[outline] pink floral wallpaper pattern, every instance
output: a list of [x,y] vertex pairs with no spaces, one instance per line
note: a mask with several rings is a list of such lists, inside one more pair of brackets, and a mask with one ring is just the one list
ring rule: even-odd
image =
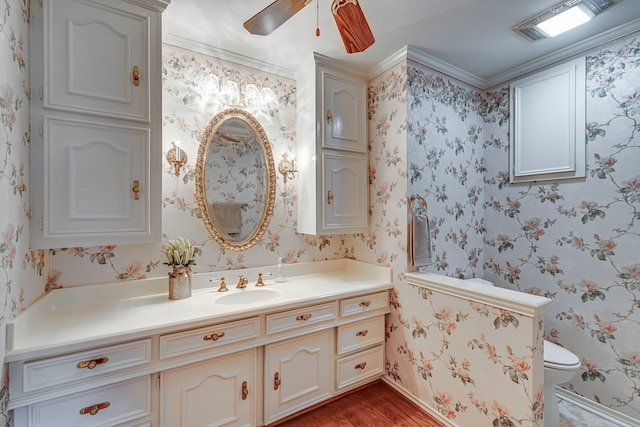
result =
[[[295,234],[296,187],[278,177],[276,213],[261,244],[244,253],[224,253],[205,233],[193,196],[193,170],[200,136],[209,119],[227,106],[221,96],[206,92],[204,77],[213,69],[242,81],[269,85],[279,98],[277,107],[248,109],[260,120],[269,137],[276,160],[288,149],[295,153],[295,82],[290,79],[219,60],[209,55],[164,45],[163,146],[166,153],[174,139],[181,139],[190,159],[183,176],[174,177],[168,164],[163,164],[163,233],[170,238],[181,234],[197,242],[204,252],[197,261],[200,272],[272,264],[281,256],[288,262],[348,257],[393,267],[397,291],[388,321],[387,361],[388,377],[414,393],[444,417],[460,425],[473,415],[484,424],[535,423],[540,403],[539,392],[529,372],[537,353],[517,342],[516,328],[538,328],[512,312],[519,326],[510,321],[496,330],[494,322],[506,313],[428,293],[404,283],[407,195],[420,194],[428,200],[435,264],[429,270],[456,277],[483,276],[501,286],[544,295],[554,300],[545,318],[545,336],[573,350],[583,360],[583,371],[567,386],[573,391],[638,420],[640,416],[638,332],[638,264],[639,120],[640,42],[637,33],[587,53],[588,178],[582,182],[509,187],[508,182],[508,87],[504,85],[483,93],[407,60],[372,80],[369,87],[370,153],[370,232],[355,236],[307,236]],[[28,1],[5,0],[0,21],[0,118],[3,122],[0,185],[1,207],[0,277],[3,323],[33,302],[47,288],[166,276],[158,246],[112,246],[56,249],[46,252],[29,250],[29,167]],[[504,406],[503,399],[483,397],[476,391],[495,381],[526,396],[521,406]],[[0,402],[6,402],[6,386],[0,396]],[[481,374],[486,364],[494,369]]]
[[[385,218],[373,221],[373,228],[387,226],[388,233],[376,241],[378,247],[399,248],[389,255],[395,271],[398,306],[388,319],[389,335],[387,346],[388,376],[434,408],[442,408],[433,391],[420,392],[422,369],[418,361],[408,368],[400,355],[409,354],[409,360],[424,360],[423,335],[414,332],[418,325],[438,325],[438,308],[414,307],[417,291],[403,283],[403,229],[394,237],[388,226],[402,218],[406,197],[416,193],[428,201],[435,263],[427,270],[464,279],[478,275],[506,288],[543,295],[554,300],[545,316],[545,337],[568,348],[582,359],[583,369],[566,387],[574,392],[636,420],[640,418],[638,332],[639,269],[637,251],[640,235],[638,226],[640,202],[638,195],[640,153],[639,122],[640,37],[636,34],[587,53],[587,141],[588,177],[584,181],[512,186],[508,185],[508,84],[483,93],[410,61],[372,80],[369,103],[372,158],[394,158],[393,147],[400,147],[400,166],[397,174],[376,170],[371,192],[374,203],[380,203]],[[476,425],[461,421],[467,410],[461,399],[446,416],[461,425]],[[357,249],[357,256],[375,263],[377,257]],[[510,406],[510,420],[523,419]],[[480,328],[486,333],[492,328],[486,321]],[[474,388],[482,388],[482,382],[474,380]],[[406,335],[408,344],[399,344]],[[475,342],[472,336],[462,338]]]
[[0,5],[0,120],[2,127],[0,135],[0,354],[2,371],[0,387],[0,423],[7,425],[12,419],[6,408],[7,386],[7,371],[4,361],[6,335],[5,328],[6,323],[43,293],[42,276],[46,270],[46,251],[31,251],[30,246],[30,187],[29,183],[30,167],[29,161],[30,127],[29,98],[30,94],[28,62],[29,52],[29,2],[25,0],[9,0]]

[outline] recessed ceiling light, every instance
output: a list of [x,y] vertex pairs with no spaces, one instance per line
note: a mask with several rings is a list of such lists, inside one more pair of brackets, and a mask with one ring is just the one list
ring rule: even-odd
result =
[[572,29],[587,22],[596,15],[583,4],[578,4],[548,19],[537,24],[536,27],[540,30],[544,32],[547,36],[552,37]]
[[566,0],[512,27],[513,30],[532,41],[555,36],[563,32],[576,27],[588,21],[593,17],[599,14],[624,0]]

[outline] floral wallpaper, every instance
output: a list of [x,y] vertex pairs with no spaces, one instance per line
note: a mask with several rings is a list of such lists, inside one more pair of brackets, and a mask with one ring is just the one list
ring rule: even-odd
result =
[[5,0],[0,7],[0,120],[2,127],[0,134],[0,239],[0,356],[0,366],[2,370],[0,389],[0,425],[10,425],[11,417],[6,408],[8,387],[7,371],[4,359],[6,335],[5,324],[43,293],[42,275],[46,269],[44,251],[31,251],[29,244],[30,215],[29,158],[30,129],[29,97],[30,93],[28,68],[29,44],[29,9],[27,0]]
[[501,286],[546,296],[553,300],[545,319],[545,337],[573,351],[582,360],[582,370],[566,387],[583,396],[635,419],[640,419],[640,347],[637,342],[640,331],[640,258],[638,254],[640,233],[640,34],[636,34],[587,53],[586,122],[587,177],[584,181],[516,186],[507,186],[508,168],[508,87],[495,88],[487,95],[493,110],[485,113],[484,152],[486,170],[484,202],[486,226],[483,269],[485,278]]
[[[200,246],[196,272],[275,264],[280,255],[287,263],[349,257],[393,268],[397,288],[387,326],[387,377],[416,396],[446,420],[459,425],[537,425],[541,400],[539,383],[531,369],[537,362],[540,321],[406,285],[403,274],[406,268],[407,195],[419,194],[428,201],[434,260],[432,272],[458,277],[482,276],[503,287],[544,295],[554,300],[544,318],[544,336],[570,349],[582,359],[583,369],[567,387],[576,393],[635,419],[640,419],[640,354],[637,349],[640,267],[637,256],[640,189],[639,169],[640,37],[635,34],[587,53],[587,142],[588,176],[584,181],[508,186],[508,85],[482,92],[406,60],[369,82],[370,232],[352,236],[309,236],[295,234],[297,199],[295,183],[278,176],[275,213],[262,243],[243,253],[221,251],[200,220],[194,196],[194,173],[199,141],[209,120],[231,103],[210,84],[212,72],[220,78],[272,89],[278,102],[246,107],[265,127],[276,162],[285,152],[295,154],[296,81],[170,45],[163,45],[163,149],[165,153],[178,138],[190,160],[178,178],[163,159],[163,235],[188,237]],[[81,247],[34,251],[29,249],[29,161],[28,0],[4,0],[0,17],[0,117],[2,121],[0,189],[0,300],[0,355],[4,352],[4,324],[48,289],[64,286],[134,280],[167,275],[159,245]],[[6,424],[6,368],[0,394],[0,416]],[[489,399],[481,390],[497,382],[502,390]],[[520,339],[519,330],[536,337],[532,347]],[[507,393],[522,398],[509,400]]]
[[452,425],[542,426],[542,320],[406,284],[403,272],[406,268],[407,197],[416,193],[427,200],[433,250],[433,263],[429,271],[460,277],[472,277],[481,266],[484,228],[482,200],[483,178],[482,140],[483,124],[482,116],[483,98],[476,90],[451,82],[423,66],[406,61],[379,76],[369,83],[369,128],[371,172],[371,244],[361,236],[356,254],[369,262],[390,263],[395,274],[395,290],[392,296],[392,312],[387,318],[386,357],[386,377]]
[[[482,339],[461,333],[460,319],[475,316],[470,303],[444,301],[443,295],[423,295],[424,290],[410,287],[403,281],[405,241],[404,228],[391,226],[402,217],[407,195],[418,194],[428,200],[434,263],[427,270],[460,278],[483,277],[503,287],[545,296],[553,300],[545,317],[545,338],[564,346],[580,357],[583,369],[565,388],[633,419],[640,419],[638,331],[639,283],[638,245],[640,140],[638,123],[640,114],[640,37],[636,34],[587,53],[587,179],[580,181],[508,186],[509,89],[506,84],[483,93],[409,60],[370,82],[370,133],[372,160],[395,158],[392,171],[372,171],[372,230],[380,230],[372,253],[358,246],[357,257],[379,263],[381,247],[391,251],[383,254],[384,262],[391,261],[396,275],[396,303],[387,320],[387,376],[447,419],[459,425],[481,425],[468,419],[475,405],[470,394],[500,379],[500,375],[485,383],[477,379],[466,384],[468,393],[448,391],[454,386],[457,369],[451,369],[446,387],[424,373],[444,370],[443,355],[450,356],[451,366],[460,367],[463,354],[472,366],[484,362],[477,352]],[[475,414],[487,417],[485,425],[506,425],[538,422],[539,390],[534,385],[522,389],[530,406],[517,409],[498,400],[487,403],[488,412]],[[469,344],[465,350],[437,353],[439,345],[426,343],[442,328],[443,318],[454,319],[451,335]],[[531,351],[516,352],[512,346],[516,336],[510,334],[500,357],[503,362],[516,354],[530,366]],[[489,317],[474,322],[485,339],[494,328]],[[511,375],[512,370],[505,367],[501,388],[517,377],[523,385],[532,380]],[[489,341],[485,349],[501,347]],[[428,302],[417,305],[418,294]],[[445,331],[444,347],[451,345]],[[524,364],[515,363],[529,375]]]

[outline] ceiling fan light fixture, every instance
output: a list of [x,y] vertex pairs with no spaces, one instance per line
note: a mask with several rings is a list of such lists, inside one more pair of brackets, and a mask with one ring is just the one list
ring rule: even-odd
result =
[[532,41],[555,36],[585,23],[595,16],[623,1],[624,0],[566,0],[512,27],[512,30]]

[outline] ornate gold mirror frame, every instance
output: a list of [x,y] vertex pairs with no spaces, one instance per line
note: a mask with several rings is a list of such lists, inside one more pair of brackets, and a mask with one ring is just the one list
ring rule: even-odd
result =
[[[211,237],[224,249],[240,252],[249,249],[258,243],[266,231],[274,212],[276,187],[276,177],[274,160],[269,140],[262,126],[254,116],[242,109],[236,108],[229,108],[219,113],[211,119],[205,130],[199,146],[195,173],[196,199],[202,219]],[[239,123],[248,127],[259,146],[259,154],[262,160],[256,157],[255,162],[264,167],[264,176],[256,176],[256,187],[264,185],[264,194],[256,194],[253,200],[263,201],[260,217],[254,228],[247,233],[246,237],[237,238],[230,233],[223,232],[221,222],[214,211],[214,204],[221,201],[208,200],[206,184],[217,176],[231,176],[237,169],[233,169],[235,164],[231,165],[229,171],[215,170],[210,166],[217,162],[229,164],[234,160],[207,159],[209,155],[213,156],[211,145],[223,140],[228,144],[238,143],[236,150],[241,150],[243,142],[242,138],[231,135],[225,129],[231,125],[237,128]],[[256,164],[245,165],[245,170],[256,171]],[[241,206],[244,211],[247,207],[248,203],[234,203]],[[252,134],[247,134],[248,139],[252,139]],[[209,180],[207,174],[211,175]]]

